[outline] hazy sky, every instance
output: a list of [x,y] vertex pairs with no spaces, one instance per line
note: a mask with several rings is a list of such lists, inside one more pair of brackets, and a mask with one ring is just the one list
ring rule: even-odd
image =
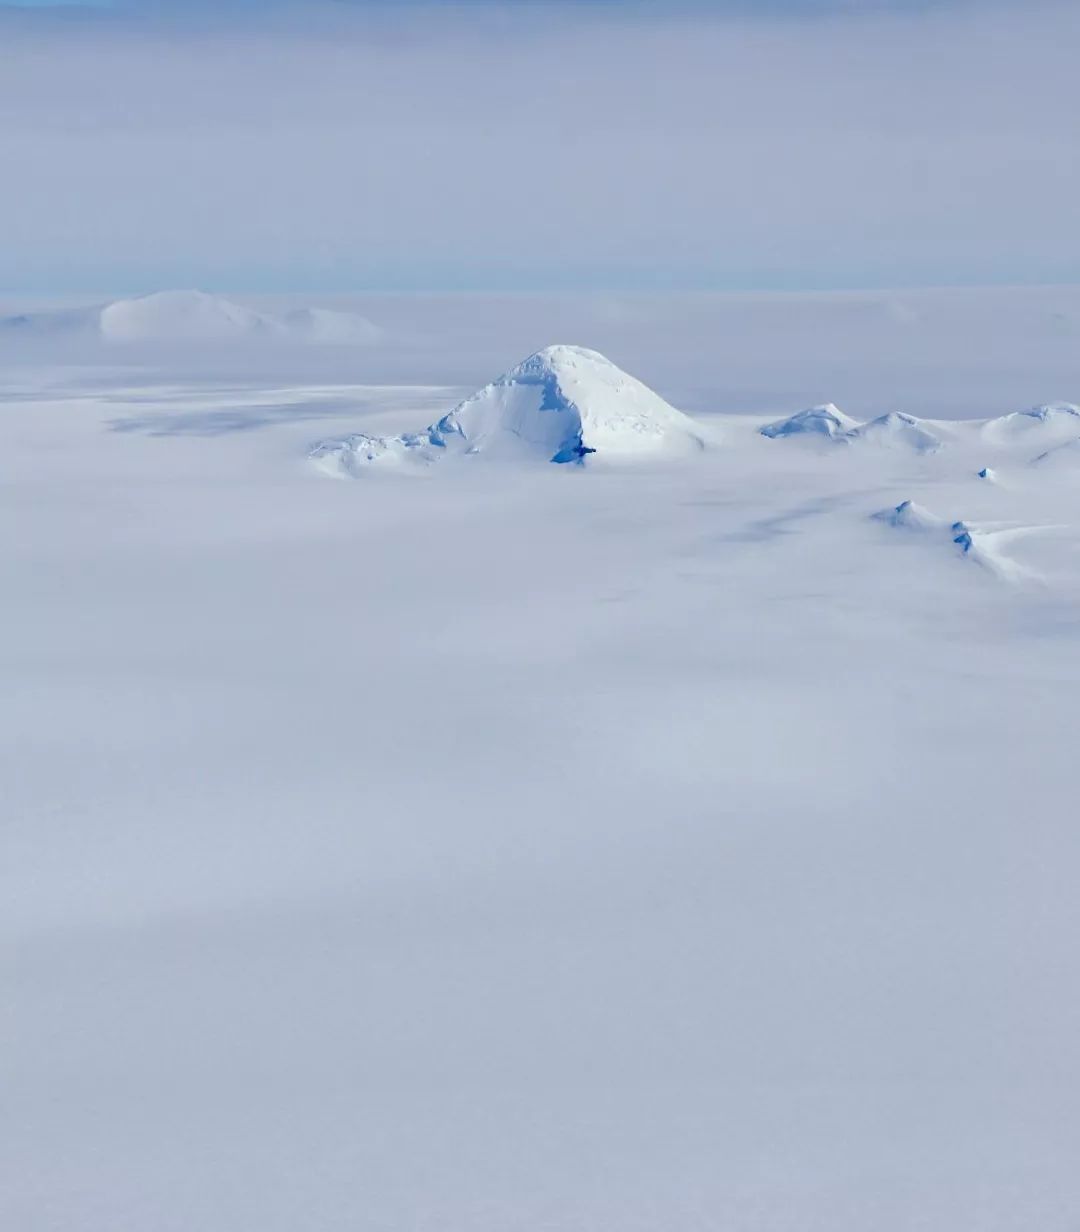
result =
[[179,284],[230,290],[853,287],[1080,280],[1080,128],[1074,83],[1080,7],[1071,3],[874,0],[723,0],[680,5],[605,1],[521,6],[482,0],[465,5],[339,3],[212,4],[133,0],[123,10],[0,5],[1,291],[138,290]]

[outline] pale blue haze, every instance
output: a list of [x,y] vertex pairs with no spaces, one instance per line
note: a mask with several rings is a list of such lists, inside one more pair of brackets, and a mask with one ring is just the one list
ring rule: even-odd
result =
[[36,3],[0,7],[0,156],[9,188],[0,199],[6,258],[0,292],[135,291],[182,285],[229,291],[799,289],[1064,282],[1080,279],[1073,49],[1080,39],[1080,14],[1074,4],[887,0],[722,0],[674,5],[597,0],[581,4],[286,2],[219,4],[132,0],[101,10]]

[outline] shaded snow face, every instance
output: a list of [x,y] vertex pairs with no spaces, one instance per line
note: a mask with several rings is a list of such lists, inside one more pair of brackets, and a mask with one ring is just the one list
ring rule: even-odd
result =
[[595,351],[560,344],[536,353],[467,400],[422,432],[378,439],[362,434],[322,443],[312,450],[312,459],[332,473],[356,475],[370,463],[426,465],[453,454],[580,464],[594,454],[603,459],[630,459],[701,452],[705,445],[705,429]]

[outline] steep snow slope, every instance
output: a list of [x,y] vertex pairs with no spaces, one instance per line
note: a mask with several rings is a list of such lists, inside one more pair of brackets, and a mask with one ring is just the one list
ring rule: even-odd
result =
[[381,332],[368,320],[355,314],[316,308],[295,309],[280,315],[261,312],[197,290],[173,290],[82,308],[0,318],[0,332],[40,339],[68,335],[91,337],[112,344],[205,344],[277,342],[308,344],[366,345],[378,340]]
[[558,463],[580,463],[593,454],[605,460],[699,452],[705,445],[705,430],[597,352],[574,346],[556,345],[532,355],[420,433],[376,438],[362,433],[321,443],[310,454],[321,467],[337,474],[356,474],[368,464],[430,463],[454,454],[533,459]]

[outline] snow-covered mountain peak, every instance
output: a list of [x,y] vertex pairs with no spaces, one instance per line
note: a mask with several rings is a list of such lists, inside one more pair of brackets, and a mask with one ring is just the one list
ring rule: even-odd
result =
[[355,473],[359,464],[388,461],[432,462],[453,453],[495,456],[530,456],[557,463],[580,462],[593,453],[607,459],[700,451],[706,441],[699,425],[596,351],[561,344],[538,351],[477,392],[423,432],[384,439],[359,435],[317,446],[312,457],[333,472]]
[[542,375],[562,375],[586,372],[614,372],[624,376],[613,362],[599,352],[582,347],[566,344],[553,344],[534,353],[509,370],[499,381],[505,381],[521,379]]

